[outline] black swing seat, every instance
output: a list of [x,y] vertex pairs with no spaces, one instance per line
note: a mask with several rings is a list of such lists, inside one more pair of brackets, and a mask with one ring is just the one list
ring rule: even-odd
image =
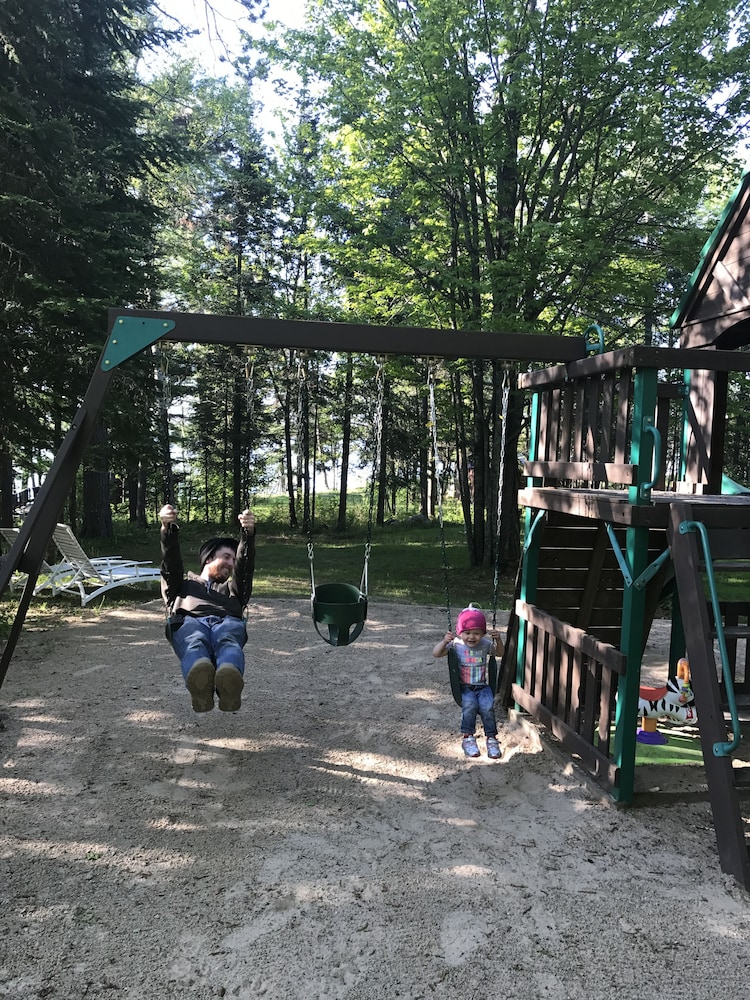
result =
[[[367,598],[360,588],[350,584],[330,583],[316,586],[313,594],[312,603],[313,618],[316,630],[321,637],[331,646],[345,646],[353,642],[363,630],[367,612]],[[327,634],[320,630],[319,625],[327,626]]]
[[[453,697],[456,703],[461,706],[462,702],[460,682],[460,670],[458,658],[453,650],[449,649],[447,653],[450,684]],[[495,656],[490,656],[488,663],[488,682],[494,694],[497,694],[499,686],[499,673],[497,661]]]

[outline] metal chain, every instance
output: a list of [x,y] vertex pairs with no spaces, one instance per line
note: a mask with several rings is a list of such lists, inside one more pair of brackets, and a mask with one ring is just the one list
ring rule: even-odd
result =
[[372,532],[374,516],[376,485],[380,477],[382,462],[382,443],[383,413],[385,382],[384,367],[384,357],[380,356],[377,360],[376,380],[377,396],[374,427],[375,431],[375,439],[369,501],[367,534],[364,553],[364,562],[362,576],[360,584],[360,591],[366,598],[368,594],[368,567],[372,544]]
[[447,619],[447,631],[452,631],[452,619],[450,602],[448,564],[443,511],[442,490],[438,466],[439,455],[438,448],[437,419],[435,396],[435,374],[433,361],[428,361],[429,416],[429,422],[432,434],[432,442],[435,471],[436,495],[439,521],[444,581],[445,602]]
[[492,618],[493,628],[496,624],[499,584],[500,548],[503,505],[505,459],[507,432],[507,423],[510,389],[510,379],[508,367],[504,369],[503,384],[501,444],[498,474],[498,501],[496,517],[496,537],[495,544],[496,548],[494,570]]
[[[304,352],[299,352],[297,358],[297,386],[298,390],[296,419],[297,425],[297,460],[299,466],[302,451],[306,453],[305,441],[307,434],[304,418],[305,413],[304,404],[304,395],[308,388],[305,368],[303,364]],[[307,522],[307,550],[310,567],[311,587],[311,595],[314,600],[315,594],[314,561],[314,549],[312,535],[312,526],[308,517]]]
[[163,397],[163,415],[162,419],[164,436],[163,471],[163,480],[166,487],[166,494],[165,501],[170,504],[175,504],[174,478],[171,455],[170,420],[169,410],[172,402],[171,386],[169,374],[169,356],[162,346],[160,360],[161,364],[159,375]]
[[244,370],[247,388],[246,406],[249,426],[252,431],[254,421],[255,405],[255,352],[250,352],[245,360]]
[[159,373],[159,379],[161,383],[165,412],[168,412],[170,406],[172,401],[170,380],[169,373],[169,355],[161,348],[161,367]]
[[245,451],[245,459],[247,464],[245,469],[246,483],[245,507],[250,507],[250,476],[252,445],[254,434],[255,406],[255,352],[250,350],[245,359],[244,371],[246,383],[246,407],[248,423],[248,445]]

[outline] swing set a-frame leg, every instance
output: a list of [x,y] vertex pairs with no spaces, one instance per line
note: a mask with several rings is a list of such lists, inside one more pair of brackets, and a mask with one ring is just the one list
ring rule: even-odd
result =
[[27,580],[0,661],[0,688],[3,683],[21,631],[44,557],[66,499],[69,494],[86,448],[92,437],[117,365],[137,354],[173,330],[176,322],[162,317],[119,316],[115,314],[108,339],[103,349],[81,405],[67,433],[30,511],[19,530],[16,540],[0,564],[0,595],[5,591],[14,572],[20,570],[27,574]]
[[91,439],[114,372],[97,367],[83,401],[46,477],[32,508],[19,529],[18,536],[0,565],[0,594],[5,591],[14,572],[21,570],[27,577],[11,628],[0,658],[0,688],[3,683],[22,629],[42,563],[64,504],[73,484],[86,447]]

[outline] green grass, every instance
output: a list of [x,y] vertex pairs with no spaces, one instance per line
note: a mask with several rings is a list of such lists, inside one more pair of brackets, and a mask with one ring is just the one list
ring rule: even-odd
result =
[[[439,607],[446,607],[446,582],[439,526],[405,526],[401,524],[373,529],[368,572],[368,593],[370,600]],[[310,562],[305,535],[282,530],[273,520],[268,525],[259,514],[254,596],[258,598],[309,598],[311,591]],[[322,529],[313,536],[315,583],[361,583],[367,528],[356,525],[344,534]],[[462,526],[445,525],[448,599],[453,613],[472,600],[491,610],[493,599],[493,572],[471,568]],[[116,523],[113,539],[80,539],[89,556],[117,555],[159,563],[158,528],[140,529],[124,522]],[[52,628],[64,618],[83,614],[78,599],[61,594],[54,598],[33,598],[26,620],[26,629]],[[208,528],[192,523],[181,526],[181,542],[186,568],[198,571],[197,550],[206,537],[233,532],[217,525]],[[109,592],[100,603],[87,606],[86,612],[151,600],[159,596],[155,586],[141,589],[125,588]],[[0,638],[5,637],[16,613],[17,595],[6,593],[0,601]],[[499,581],[498,608],[509,608],[514,580],[506,576]]]
[[[749,601],[750,589],[750,573],[739,571],[734,573],[723,571],[714,573],[717,594],[720,601],[743,603]],[[704,575],[704,587],[706,594],[710,593]]]

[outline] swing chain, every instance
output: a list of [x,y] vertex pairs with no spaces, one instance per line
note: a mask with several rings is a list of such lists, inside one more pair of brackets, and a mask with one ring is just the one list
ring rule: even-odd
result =
[[510,379],[508,366],[503,374],[502,414],[501,419],[502,423],[498,475],[498,485],[496,521],[495,555],[493,589],[492,623],[494,628],[496,624],[499,584],[500,551],[505,469],[505,462],[507,431],[507,424],[510,390]]
[[245,501],[245,507],[250,507],[250,487],[252,444],[254,436],[255,412],[255,351],[249,350],[245,357],[244,373],[246,382],[246,408],[248,424],[248,446],[244,452],[244,458],[246,465],[244,472],[246,478]]
[[310,565],[311,587],[311,593],[314,598],[315,592],[314,563],[314,552],[312,538],[311,534],[308,531],[307,552]]
[[[307,441],[308,429],[306,419],[305,395],[309,390],[306,367],[303,362],[307,352],[301,351],[297,353],[297,386],[298,390],[297,403],[297,436],[298,444],[297,451],[298,471],[301,475],[301,457],[303,453],[307,454]],[[307,537],[307,552],[310,565],[311,597],[314,602],[316,589],[314,573],[314,550],[311,520],[309,516],[304,517]]]
[[246,407],[248,419],[248,423],[251,433],[253,428],[255,413],[255,369],[256,359],[254,351],[249,351],[245,359],[244,372],[246,383]]
[[160,367],[157,377],[161,384],[163,400],[162,421],[164,436],[163,467],[163,481],[165,485],[165,502],[174,504],[175,498],[174,478],[171,455],[170,424],[170,409],[172,402],[171,383],[169,371],[169,355],[160,342]]
[[435,366],[433,360],[428,360],[429,421],[432,434],[433,459],[435,467],[436,496],[439,522],[444,580],[445,602],[447,621],[447,631],[452,631],[452,619],[450,603],[447,550],[446,545],[443,509],[441,479],[437,468],[439,457],[438,447],[437,418],[435,395]]
[[372,543],[372,532],[374,516],[376,485],[381,473],[382,455],[383,412],[385,388],[384,356],[379,356],[377,360],[376,379],[377,395],[375,415],[375,440],[369,499],[367,532],[364,555],[364,562],[360,588],[361,593],[366,597],[368,596],[368,567]]
[[169,356],[160,343],[160,357],[161,365],[158,374],[158,378],[161,383],[164,409],[167,413],[172,401],[169,368]]

